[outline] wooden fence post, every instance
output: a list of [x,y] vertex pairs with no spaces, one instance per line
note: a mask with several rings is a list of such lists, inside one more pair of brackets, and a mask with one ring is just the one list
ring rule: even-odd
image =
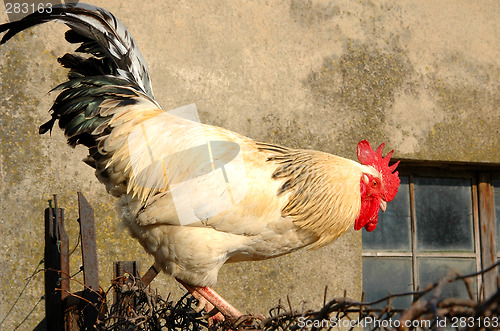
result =
[[[114,278],[116,282],[116,286],[120,288],[115,288],[114,295],[114,305],[123,300],[122,299],[122,291],[128,286],[130,289],[132,285],[142,286],[139,284],[140,278],[140,265],[139,261],[119,261],[114,263]],[[125,273],[134,278],[133,280],[129,278],[125,280]],[[131,302],[130,304],[135,307],[136,302]]]
[[68,243],[69,239],[64,227],[64,210],[57,207],[57,199],[54,195],[54,208],[50,207],[45,210],[45,246],[44,255],[45,277],[45,302],[47,326],[49,330],[61,330],[65,329],[64,308],[63,301],[67,296],[70,291],[69,274],[69,248]]
[[81,192],[78,192],[79,214],[79,218],[81,238],[81,242],[83,269],[85,289],[84,290],[84,298],[90,302],[86,305],[83,311],[84,321],[84,326],[86,330],[93,330],[99,314],[101,302],[99,295],[99,289],[98,268],[96,244],[96,239],[94,213],[93,209]]

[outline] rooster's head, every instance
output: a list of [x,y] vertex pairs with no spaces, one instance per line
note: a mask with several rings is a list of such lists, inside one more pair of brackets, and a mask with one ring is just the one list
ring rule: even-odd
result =
[[398,190],[400,183],[398,172],[394,172],[399,162],[389,166],[390,159],[393,151],[389,152],[384,158],[382,155],[382,151],[385,144],[381,144],[374,152],[368,141],[364,140],[359,142],[357,149],[357,157],[361,164],[373,167],[376,171],[376,175],[367,173],[363,174],[360,180],[361,198],[361,209],[354,226],[355,230],[359,230],[364,227],[369,232],[373,231],[377,225],[379,208],[385,211],[388,202],[394,198]]

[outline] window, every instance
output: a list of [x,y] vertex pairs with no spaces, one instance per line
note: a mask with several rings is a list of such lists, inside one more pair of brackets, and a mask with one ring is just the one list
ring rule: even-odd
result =
[[[498,173],[500,167],[493,165],[457,165],[402,161],[399,167],[401,184],[396,198],[388,204],[387,212],[379,214],[379,222],[376,230],[370,233],[363,231],[363,289],[365,293],[365,302],[379,299],[391,293],[411,292],[436,282],[446,275],[452,268],[462,274],[473,273],[493,264],[491,257],[492,236],[498,244],[494,256],[500,257],[500,177]],[[496,277],[486,276],[490,279],[479,279],[472,286],[473,295],[478,299],[496,289]],[[459,281],[445,287],[442,296],[469,298],[469,294],[464,284]],[[411,303],[411,297],[400,297],[391,302],[397,308],[407,308]]]

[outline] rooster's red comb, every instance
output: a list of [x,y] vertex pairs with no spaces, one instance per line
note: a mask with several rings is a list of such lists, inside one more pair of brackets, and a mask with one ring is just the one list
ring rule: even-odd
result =
[[399,161],[391,166],[389,166],[390,159],[394,151],[391,151],[383,158],[382,153],[385,143],[383,143],[374,151],[367,140],[363,140],[358,143],[357,152],[357,157],[361,164],[373,167],[382,174],[383,183],[385,191],[384,194],[385,201],[391,201],[395,196],[398,190],[400,184],[399,173],[394,171],[398,165]]

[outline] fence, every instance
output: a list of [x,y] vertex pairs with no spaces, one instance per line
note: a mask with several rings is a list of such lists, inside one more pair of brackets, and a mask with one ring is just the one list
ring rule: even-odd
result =
[[[72,293],[70,289],[71,274],[69,264],[69,239],[64,227],[64,210],[58,207],[57,196],[53,198],[54,207],[51,206],[45,210],[45,249],[44,253],[45,273],[45,292],[46,320],[48,330],[93,330],[97,328],[100,321],[106,320],[107,305],[106,294],[100,289],[98,275],[98,262],[96,246],[94,211],[82,193],[78,192],[78,197],[80,233],[80,242],[82,253],[83,291]],[[132,288],[131,279],[138,279],[140,270],[138,261],[120,261],[115,263],[114,270],[114,303],[121,303],[126,297],[122,293],[126,292],[125,286]],[[153,265],[141,281],[141,290],[145,289],[158,273],[157,269]],[[128,306],[135,307],[135,302],[128,302]],[[128,279],[125,275],[130,275]]]
[[[114,262],[114,277],[111,288],[106,291],[101,290],[99,285],[93,209],[82,194],[78,193],[80,231],[84,280],[83,291],[72,293],[70,287],[72,279],[69,267],[69,257],[68,236],[64,228],[64,210],[58,207],[56,197],[53,206],[45,210],[45,291],[47,330],[199,330],[209,328],[215,330],[258,329],[264,330],[333,329],[351,330],[361,327],[371,330],[437,330],[445,326],[461,330],[500,330],[500,291],[482,302],[476,301],[469,286],[473,279],[489,272],[497,272],[496,267],[498,263],[485,270],[469,275],[460,275],[453,271],[440,281],[420,291],[390,295],[373,302],[362,302],[345,297],[328,300],[327,288],[325,290],[323,307],[316,311],[295,311],[289,301],[270,309],[267,317],[260,315],[248,315],[232,323],[227,321],[211,326],[202,315],[194,311],[197,303],[190,295],[186,295],[176,302],[164,299],[148,287],[159,271],[154,264],[141,278],[139,262],[135,261]],[[441,293],[445,285],[454,282],[464,282],[470,293],[470,299],[442,298]],[[396,297],[412,297],[412,305],[406,309],[395,309],[391,303]],[[112,304],[106,299],[111,291],[114,299]],[[374,306],[384,303],[382,308]]]

